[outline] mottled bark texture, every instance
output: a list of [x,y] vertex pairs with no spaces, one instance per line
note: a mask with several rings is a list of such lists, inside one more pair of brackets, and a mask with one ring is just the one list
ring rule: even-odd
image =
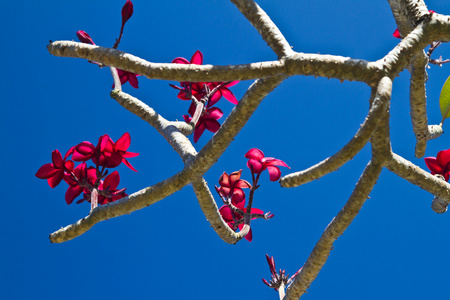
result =
[[347,203],[326,228],[294,282],[288,288],[284,299],[298,299],[304,294],[327,260],[335,240],[346,230],[358,213],[372,190],[383,167],[434,195],[433,208],[438,213],[444,212],[450,202],[450,185],[440,178],[431,174],[392,152],[390,139],[389,114],[392,81],[403,70],[411,65],[410,105],[413,128],[417,140],[416,157],[424,155],[427,140],[440,134],[439,127],[427,125],[426,104],[426,75],[427,58],[424,54],[424,48],[434,40],[450,41],[450,17],[435,13],[430,14],[423,0],[388,0],[403,40],[381,59],[372,62],[355,58],[295,52],[281,32],[264,11],[252,0],[231,0],[255,28],[277,56],[279,60],[225,66],[154,63],[114,49],[68,41],[51,42],[48,46],[48,51],[55,56],[74,57],[92,60],[111,67],[113,77],[116,68],[143,75],[149,78],[176,81],[226,81],[256,79],[211,140],[197,153],[187,137],[193,130],[192,125],[166,120],[145,103],[121,91],[119,83],[111,95],[122,106],[154,127],[179,154],[185,165],[182,170],[166,180],[146,188],[118,201],[95,208],[87,217],[50,235],[51,242],[63,242],[81,235],[98,222],[126,214],[150,205],[169,196],[191,182],[204,215],[220,238],[228,243],[234,244],[244,237],[249,228],[237,233],[230,229],[221,217],[216,203],[203,176],[220,157],[247,122],[266,96],[271,92],[287,77],[297,75],[322,77],[364,82],[372,89],[369,113],[361,127],[345,146],[335,154],[306,170],[294,172],[281,178],[280,183],[282,187],[295,187],[323,176],[339,168],[351,159],[370,141],[372,148],[372,156]]

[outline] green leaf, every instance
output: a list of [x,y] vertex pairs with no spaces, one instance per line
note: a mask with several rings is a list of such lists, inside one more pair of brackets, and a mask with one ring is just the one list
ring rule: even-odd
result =
[[446,118],[450,117],[450,76],[449,76],[443,86],[441,91],[440,98],[439,100],[441,113],[443,118],[441,124]]

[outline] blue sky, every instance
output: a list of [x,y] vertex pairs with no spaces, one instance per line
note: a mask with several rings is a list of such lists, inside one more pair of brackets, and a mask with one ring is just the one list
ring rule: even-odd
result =
[[[370,156],[370,147],[366,148],[338,171],[306,185],[291,189],[281,188],[264,174],[255,198],[255,206],[276,215],[272,220],[252,222],[253,241],[229,245],[219,239],[201,212],[191,186],[187,187],[149,208],[97,224],[83,236],[62,244],[50,244],[48,234],[85,216],[89,211],[88,203],[67,205],[64,200],[65,185],[53,189],[34,175],[40,166],[51,161],[51,151],[58,149],[64,153],[72,146],[86,140],[94,143],[106,132],[115,140],[128,131],[132,140],[129,150],[141,154],[130,160],[138,174],[120,165],[121,185],[130,193],[159,182],[181,170],[182,162],[165,140],[150,126],[124,109],[109,97],[112,79],[108,70],[99,68],[80,59],[55,57],[45,50],[49,40],[76,40],[75,31],[82,29],[89,33],[97,44],[111,48],[120,29],[120,11],[124,1],[3,1],[1,64],[4,70],[0,122],[4,145],[0,150],[3,164],[0,180],[3,192],[3,215],[0,220],[3,243],[0,252],[0,299],[161,299],[226,299],[245,296],[260,299],[277,299],[278,295],[262,283],[261,278],[270,278],[264,254],[274,255],[278,267],[291,274],[301,267],[326,226],[346,202]],[[448,214],[437,215],[430,208],[432,196],[384,169],[370,198],[348,230],[337,241],[328,261],[304,299],[404,299],[446,299],[449,263],[446,256],[450,238],[445,230],[450,224]],[[222,173],[243,169],[243,179],[251,180],[244,155],[250,148],[259,147],[266,155],[282,159],[295,171],[304,169],[335,153],[354,135],[367,114],[370,90],[365,84],[299,76],[288,79],[267,97],[229,148],[205,176],[211,189]],[[203,51],[205,63],[223,65],[275,60],[276,56],[230,1],[146,1],[134,0],[135,13],[126,26],[120,49],[153,62],[169,62],[178,55],[189,59],[196,50]],[[263,0],[258,2],[278,26],[296,51],[347,56],[369,60],[379,60],[400,41],[391,36],[396,27],[387,1],[341,1],[337,4],[326,1]],[[425,169],[423,159],[414,158],[415,140],[409,115],[409,72],[402,72],[394,82],[391,110],[392,150]],[[179,100],[168,82],[141,78],[137,91],[126,83],[124,90],[148,104],[167,119],[181,121],[190,103]],[[427,89],[429,123],[438,124],[441,118],[438,105],[439,92],[449,73],[449,66],[430,68]],[[449,136],[445,135],[428,143],[426,156],[435,156],[438,151],[449,148]],[[443,14],[450,14],[448,6],[443,1],[428,0],[428,8]],[[243,81],[231,89],[239,99],[244,94],[251,81]],[[222,100],[219,106],[227,116],[234,105]],[[448,59],[448,45],[443,45],[434,53]],[[198,151],[213,134],[206,132],[196,145]]]

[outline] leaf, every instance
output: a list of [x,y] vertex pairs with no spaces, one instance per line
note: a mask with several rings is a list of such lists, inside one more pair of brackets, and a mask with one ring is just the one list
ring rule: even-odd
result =
[[441,92],[439,101],[441,113],[443,118],[441,124],[446,118],[450,117],[450,76],[449,76],[443,86]]

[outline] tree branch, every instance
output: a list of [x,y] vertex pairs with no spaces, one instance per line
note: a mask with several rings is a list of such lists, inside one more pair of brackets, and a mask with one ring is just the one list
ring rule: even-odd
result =
[[283,74],[288,76],[295,75],[309,75],[319,77],[335,78],[342,80],[352,80],[370,83],[377,83],[382,78],[382,64],[340,56],[298,53],[283,58],[279,61],[260,62],[241,65],[230,65],[224,66],[181,64],[153,63],[115,49],[68,41],[58,41],[48,44],[47,49],[51,54],[57,56],[83,58],[145,76],[150,79],[157,79],[179,81],[190,81],[194,82],[247,80],[273,76]]
[[440,198],[444,200],[448,203],[450,203],[450,184],[443,180],[437,177],[432,175],[428,172],[415,165],[411,162],[394,153],[391,159],[386,167],[391,171],[397,175],[405,179],[411,183],[418,186],[423,189]]
[[279,59],[285,56],[293,54],[294,52],[289,44],[281,32],[261,7],[256,3],[252,0],[231,0],[232,3],[236,5],[240,12],[246,17],[259,33],[262,37],[277,55]]
[[354,157],[366,144],[375,131],[381,118],[385,113],[390,100],[392,82],[389,78],[385,77],[379,84],[376,90],[374,87],[371,97],[373,100],[368,114],[364,122],[358,131],[350,141],[340,150],[336,154],[305,170],[289,174],[280,179],[280,183],[282,187],[295,187],[319,178],[338,169]]
[[189,139],[185,135],[192,133],[193,129],[190,125],[184,122],[170,122],[157,113],[150,107],[138,99],[124,92],[113,90],[110,94],[112,98],[116,100],[119,104],[151,125],[163,136],[180,156],[185,162],[197,154]]
[[326,262],[332,249],[334,241],[343,234],[359,212],[373,188],[382,170],[382,165],[370,161],[366,167],[348,201],[337,215],[327,227],[308,258],[300,272],[287,290],[284,300],[290,300],[299,299],[306,291],[315,279]]

